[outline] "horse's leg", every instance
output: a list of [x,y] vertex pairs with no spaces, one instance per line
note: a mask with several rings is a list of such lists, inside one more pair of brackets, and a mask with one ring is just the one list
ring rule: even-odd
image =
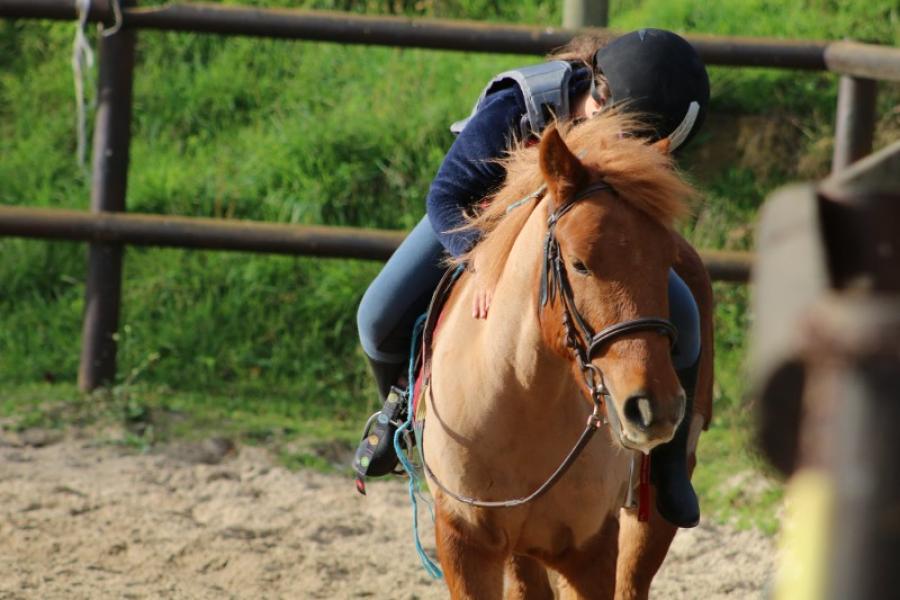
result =
[[452,600],[470,599],[474,600],[502,598],[503,584],[505,553],[499,550],[493,550],[480,543],[471,536],[468,536],[443,513],[438,504],[435,525],[437,553]]
[[620,516],[619,551],[616,579],[616,600],[646,600],[649,596],[650,583],[664,560],[677,529],[659,515],[655,507],[655,492],[651,498],[651,514],[648,522],[638,522],[637,510],[622,510]]
[[610,516],[596,535],[580,548],[576,549],[572,548],[547,563],[561,574],[559,591],[561,600],[610,600],[614,597],[618,546],[618,520],[614,517]]
[[[677,531],[677,527],[671,524],[660,516],[656,509],[655,489],[651,486],[650,508],[650,521],[643,523],[638,521],[637,510],[620,510],[619,552],[616,581],[616,600],[644,600],[648,598],[651,583],[666,556],[672,541]],[[688,468],[691,475],[696,464],[696,447],[703,423],[702,416],[696,415],[691,425],[688,447]]]
[[546,568],[537,560],[526,556],[518,555],[513,555],[506,561],[506,600],[550,600],[554,599],[554,592],[550,584]]

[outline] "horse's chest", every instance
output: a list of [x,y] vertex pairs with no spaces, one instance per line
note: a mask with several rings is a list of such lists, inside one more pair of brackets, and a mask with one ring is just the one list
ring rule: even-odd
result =
[[611,515],[616,516],[624,500],[627,473],[624,465],[614,464],[619,461],[604,461],[604,465],[586,458],[580,469],[575,466],[550,494],[536,503],[522,524],[517,550],[522,551],[537,547],[551,553],[559,553],[569,546],[579,547],[598,534]]
[[[491,538],[507,540],[510,551],[535,556],[558,556],[568,549],[581,547],[599,534],[611,516],[616,517],[624,499],[627,476],[627,464],[624,456],[606,456],[601,452],[592,452],[587,450],[566,474],[547,494],[524,506],[512,509],[482,509],[451,502],[451,510],[476,530],[491,532]],[[541,483],[534,481],[530,485]]]

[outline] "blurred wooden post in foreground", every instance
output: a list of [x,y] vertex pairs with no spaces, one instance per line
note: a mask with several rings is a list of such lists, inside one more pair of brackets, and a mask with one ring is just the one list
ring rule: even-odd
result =
[[[121,28],[114,34],[100,37],[98,93],[96,118],[94,131],[91,212],[120,212],[125,210],[129,156],[133,79],[136,33],[133,29]],[[80,389],[88,391],[113,382],[116,371],[117,334],[120,308],[123,248],[122,243],[96,242],[89,245],[88,265],[82,345],[78,381]],[[134,5],[134,0],[122,0],[122,6]]]
[[606,27],[608,23],[608,14],[609,4],[608,0],[563,0],[563,27],[570,30],[579,29],[586,27]]
[[835,174],[872,152],[876,112],[877,82],[872,79],[844,75],[840,77],[835,129],[835,135],[832,170]]
[[789,519],[784,523],[784,547],[774,597],[778,600],[877,599],[900,587],[900,571],[895,564],[900,552],[900,465],[900,393],[896,390],[900,372],[900,141],[851,165],[817,185],[797,185],[777,191],[764,205],[758,230],[758,261],[753,275],[755,320],[751,348],[751,385],[760,416],[759,440],[771,463],[791,479],[788,486]]

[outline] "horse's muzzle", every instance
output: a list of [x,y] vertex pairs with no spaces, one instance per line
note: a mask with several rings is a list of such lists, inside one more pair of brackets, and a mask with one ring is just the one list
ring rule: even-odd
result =
[[666,402],[661,402],[647,393],[640,392],[631,394],[621,405],[621,413],[614,409],[610,419],[622,445],[627,448],[644,452],[648,452],[658,445],[666,443],[674,437],[677,428],[684,416],[685,408],[685,394],[681,390],[676,397]]

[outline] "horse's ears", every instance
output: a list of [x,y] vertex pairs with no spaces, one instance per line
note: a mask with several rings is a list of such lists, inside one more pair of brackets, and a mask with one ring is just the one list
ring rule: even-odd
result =
[[651,146],[662,154],[667,155],[670,153],[671,141],[669,137],[666,137],[654,142]]
[[571,151],[563,140],[556,127],[550,127],[543,134],[540,145],[540,167],[549,191],[555,202],[560,203],[567,202],[571,195],[586,183],[587,177],[587,171],[580,161]]

